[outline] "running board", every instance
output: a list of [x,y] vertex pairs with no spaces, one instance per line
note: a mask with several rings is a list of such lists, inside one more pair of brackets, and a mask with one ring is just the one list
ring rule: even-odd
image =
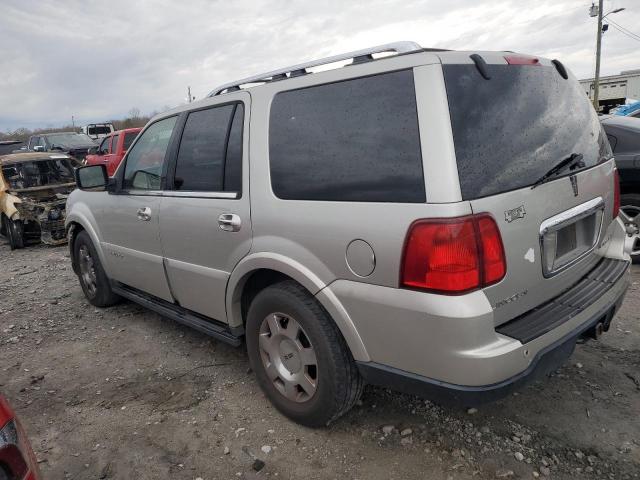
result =
[[162,300],[139,291],[123,284],[114,282],[111,289],[117,294],[161,315],[177,322],[183,324],[210,336],[236,347],[240,346],[242,343],[241,337],[244,333],[242,328],[233,329],[221,322],[200,315],[166,301]]

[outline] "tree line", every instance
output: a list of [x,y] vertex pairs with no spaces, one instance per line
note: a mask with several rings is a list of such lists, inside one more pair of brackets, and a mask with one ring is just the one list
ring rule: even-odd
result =
[[[64,131],[68,132],[71,131],[80,132],[82,126],[74,126],[70,124],[57,128],[40,128],[31,130],[27,128],[19,128],[13,131],[4,132],[0,132],[0,141],[7,140],[13,140],[26,141],[32,135],[44,133],[51,133]],[[108,121],[114,125],[115,130],[119,130],[128,128],[143,127],[157,112],[153,112],[148,115],[142,115],[138,108],[132,108],[128,113],[127,117]],[[169,109],[169,107],[164,107],[162,111]]]

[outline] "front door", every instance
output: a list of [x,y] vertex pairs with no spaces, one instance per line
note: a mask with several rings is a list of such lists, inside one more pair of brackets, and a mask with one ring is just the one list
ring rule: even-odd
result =
[[225,299],[227,281],[234,266],[249,252],[252,239],[248,185],[248,128],[249,96],[245,91],[225,95],[224,104],[220,102],[199,110],[189,112],[187,117],[183,119],[184,127],[174,164],[170,168],[160,210],[160,232],[169,284],[176,301],[183,307],[219,321],[227,322]]
[[117,152],[119,139],[120,135],[117,134],[110,137],[111,141],[111,145],[108,151],[104,156],[104,162],[107,167],[107,172],[109,176],[113,176],[117,165],[115,161]]
[[101,210],[101,218],[97,219],[103,241],[103,248],[110,275],[112,279],[167,301],[173,301],[168,285],[163,265],[162,250],[159,235],[159,217],[161,205],[161,179],[166,169],[167,150],[173,135],[177,116],[173,116],[157,121],[148,127],[141,135],[128,153],[119,191],[108,195]]

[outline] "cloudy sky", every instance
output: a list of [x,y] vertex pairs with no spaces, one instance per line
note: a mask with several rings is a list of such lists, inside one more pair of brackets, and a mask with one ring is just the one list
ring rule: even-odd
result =
[[[124,117],[134,107],[145,113],[185,102],[187,85],[199,99],[215,86],[237,78],[323,56],[399,40],[413,40],[424,46],[458,49],[511,50],[561,59],[580,78],[594,76],[596,19],[588,17],[588,0],[340,0],[306,1],[284,0],[260,1],[151,0],[145,1],[0,0],[0,132],[23,127],[59,127],[70,123],[73,114],[77,124]],[[604,37],[602,71],[604,75],[640,67],[640,42],[611,27]],[[636,0],[605,0],[605,11],[626,6],[626,11],[610,16],[615,22],[640,36],[640,2]]]

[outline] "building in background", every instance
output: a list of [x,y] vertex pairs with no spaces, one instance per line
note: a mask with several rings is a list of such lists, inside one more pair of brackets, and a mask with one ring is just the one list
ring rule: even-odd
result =
[[[603,113],[608,113],[610,109],[616,106],[625,104],[626,100],[640,100],[640,69],[623,71],[618,75],[606,76],[600,77],[599,101],[600,109]],[[580,80],[580,83],[590,99],[593,99],[594,91],[594,78]]]

